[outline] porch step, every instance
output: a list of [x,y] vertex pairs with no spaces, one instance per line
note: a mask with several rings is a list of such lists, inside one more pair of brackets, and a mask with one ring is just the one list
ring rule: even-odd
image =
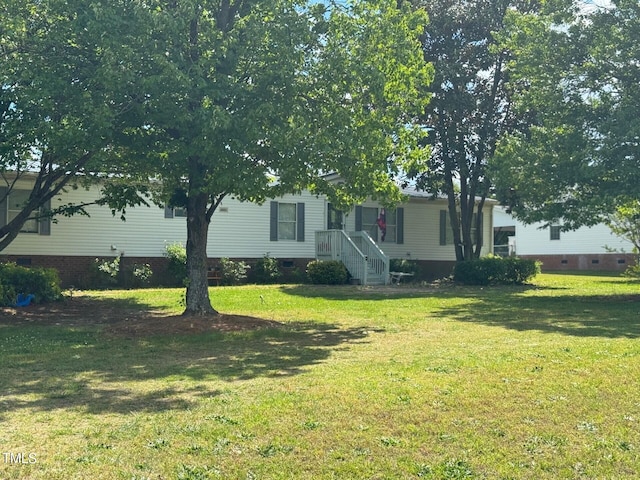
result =
[[371,285],[383,285],[385,284],[385,280],[382,276],[378,275],[368,275],[367,280],[368,278],[368,284]]

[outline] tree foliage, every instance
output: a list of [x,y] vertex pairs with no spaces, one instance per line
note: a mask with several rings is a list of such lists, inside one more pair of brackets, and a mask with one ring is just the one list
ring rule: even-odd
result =
[[17,188],[30,190],[27,202],[13,219],[0,227],[0,251],[13,241],[26,221],[33,218],[83,212],[83,205],[58,205],[46,212],[42,209],[66,187],[80,178],[87,181],[99,173],[107,173],[116,169],[117,162],[111,151],[117,131],[121,131],[135,100],[123,90],[123,73],[118,67],[118,53],[127,37],[124,26],[112,25],[123,36],[118,39],[113,35],[102,35],[105,27],[87,2],[53,0],[41,1],[7,0],[0,7],[0,140],[0,203],[5,202],[12,191]]
[[640,200],[631,200],[624,204],[620,205],[616,208],[615,212],[608,216],[606,223],[614,234],[627,241],[633,245],[632,252],[635,256],[635,264],[628,267],[625,271],[626,276],[640,278]]
[[522,86],[516,94],[518,114],[534,119],[529,129],[507,136],[498,148],[495,164],[492,169],[500,199],[511,206],[514,213],[525,222],[543,221],[551,223],[562,219],[565,230],[602,222],[619,206],[640,198],[640,167],[638,156],[640,125],[637,114],[640,109],[640,64],[638,55],[640,32],[640,6],[635,1],[614,1],[612,6],[584,12],[567,5],[554,5],[554,9],[541,16],[513,15],[503,44],[518,54],[510,65],[511,76]]
[[617,207],[615,212],[608,217],[607,223],[614,234],[627,241],[633,245],[634,253],[640,256],[640,200],[636,200]]

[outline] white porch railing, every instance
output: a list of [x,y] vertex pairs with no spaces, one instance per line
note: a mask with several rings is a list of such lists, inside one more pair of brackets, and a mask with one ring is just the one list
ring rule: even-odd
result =
[[359,280],[363,286],[373,282],[387,284],[389,280],[389,259],[366,232],[356,232],[348,235],[342,230],[316,231],[316,259],[321,260],[339,260],[344,264],[353,278]]
[[374,241],[366,231],[358,231],[356,232],[350,232],[349,235],[356,245],[365,256],[369,272],[373,274],[385,284],[389,283],[389,258]]
[[343,263],[353,278],[359,280],[361,284],[367,285],[367,264],[365,256],[356,246],[343,230],[328,230],[326,231],[316,231],[316,258],[319,260],[337,260]]

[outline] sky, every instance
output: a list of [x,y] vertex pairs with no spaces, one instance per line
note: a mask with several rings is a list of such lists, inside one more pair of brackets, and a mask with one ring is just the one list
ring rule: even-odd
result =
[[611,0],[585,0],[582,2],[584,5],[584,10],[588,12],[595,10],[599,8],[609,8],[613,5]]

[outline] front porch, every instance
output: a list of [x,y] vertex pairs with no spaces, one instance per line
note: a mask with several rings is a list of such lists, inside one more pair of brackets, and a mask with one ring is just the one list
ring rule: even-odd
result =
[[349,272],[353,280],[363,285],[387,285],[389,281],[389,258],[365,231],[349,232],[337,230],[315,231],[315,246],[316,260],[334,260],[341,261]]

